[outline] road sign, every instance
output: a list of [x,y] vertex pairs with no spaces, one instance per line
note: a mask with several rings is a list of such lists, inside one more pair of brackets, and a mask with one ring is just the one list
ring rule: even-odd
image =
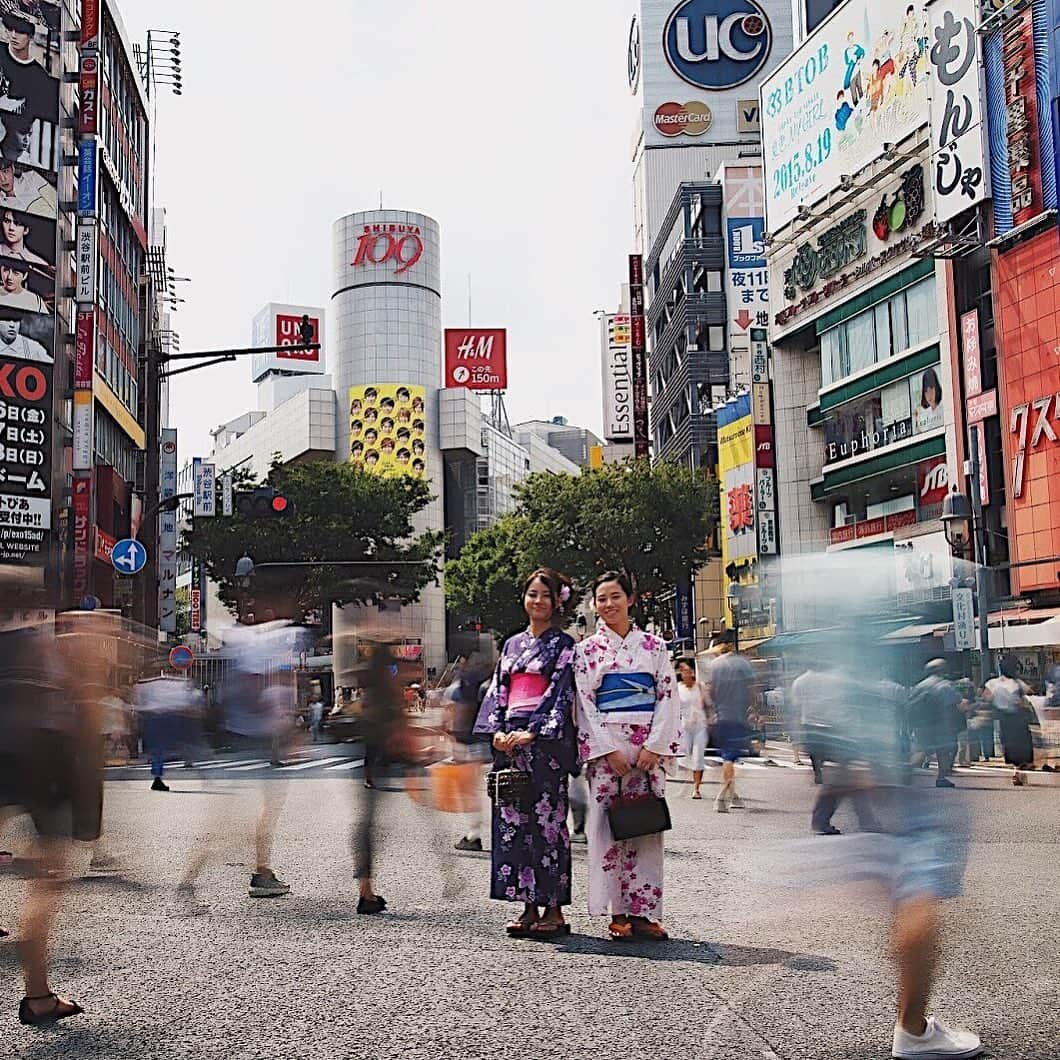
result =
[[130,539],[123,539],[115,544],[111,553],[111,564],[119,574],[128,575],[135,575],[143,570],[147,561],[147,555],[146,548],[136,540]]
[[186,670],[190,669],[194,662],[194,654],[190,647],[183,645],[178,645],[173,648],[169,655],[169,662],[174,669],[181,670]]
[[975,645],[976,634],[974,612],[974,603],[973,590],[969,588],[955,588],[952,592],[952,598],[955,644],[956,650],[961,651],[972,649]]

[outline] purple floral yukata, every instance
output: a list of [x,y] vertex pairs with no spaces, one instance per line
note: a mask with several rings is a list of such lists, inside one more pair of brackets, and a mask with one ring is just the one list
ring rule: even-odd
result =
[[[664,842],[662,833],[619,842],[612,837],[607,811],[619,793],[619,778],[605,759],[608,754],[619,750],[633,765],[643,747],[662,757],[659,765],[649,773],[634,770],[621,781],[623,795],[645,794],[648,784],[656,795],[664,796],[667,768],[671,768],[681,748],[680,704],[674,692],[674,673],[665,642],[634,627],[623,640],[602,621],[595,634],[578,645],[575,658],[576,714],[580,760],[586,762],[590,793],[586,825],[589,869],[589,912],[593,915],[629,915],[658,919],[662,913],[664,865]],[[624,698],[614,690],[626,675],[642,686],[649,674],[654,695]],[[606,697],[600,690],[610,684]]]
[[515,767],[531,773],[533,795],[529,812],[511,806],[493,806],[491,898],[548,907],[567,906],[571,901],[571,847],[567,824],[569,777],[578,773],[577,750],[573,718],[574,687],[573,672],[574,641],[569,635],[552,628],[536,639],[527,630],[506,641],[475,731],[485,734],[526,730],[537,734],[534,743],[516,750],[513,757],[494,751],[495,768]]

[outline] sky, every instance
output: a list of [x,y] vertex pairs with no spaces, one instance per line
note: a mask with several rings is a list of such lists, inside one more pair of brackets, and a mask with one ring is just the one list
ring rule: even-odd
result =
[[[155,203],[167,209],[169,265],[191,279],[177,292],[186,299],[173,320],[184,352],[249,345],[252,316],[270,300],[328,306],[331,294],[331,226],[341,215],[378,206],[421,211],[438,219],[442,232],[444,326],[466,326],[470,275],[473,325],[508,327],[510,376],[507,406],[511,421],[559,416],[600,433],[601,413],[598,309],[615,309],[632,241],[632,162],[635,111],[625,76],[631,6],[616,0],[540,0],[532,6],[499,4],[494,0],[263,0],[254,4],[196,0],[118,0],[131,40],[143,42],[148,27],[181,33],[184,93],[158,95]],[[180,430],[182,458],[209,451],[209,430],[257,406],[248,358],[173,380],[170,421]]]

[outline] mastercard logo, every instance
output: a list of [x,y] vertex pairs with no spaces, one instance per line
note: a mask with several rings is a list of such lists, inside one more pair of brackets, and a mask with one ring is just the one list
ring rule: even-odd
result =
[[700,102],[694,101],[683,104],[668,102],[661,105],[654,114],[654,127],[662,136],[675,137],[682,135],[699,136],[707,132],[712,126],[713,116],[708,106]]

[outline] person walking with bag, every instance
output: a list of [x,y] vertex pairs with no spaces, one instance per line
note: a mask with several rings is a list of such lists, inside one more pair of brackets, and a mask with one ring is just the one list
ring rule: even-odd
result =
[[[578,771],[574,723],[573,638],[559,629],[572,599],[570,581],[555,571],[544,567],[533,572],[523,585],[523,605],[529,619],[529,628],[506,641],[474,731],[493,736],[496,796],[492,815],[491,871],[491,899],[523,903],[523,913],[505,927],[509,936],[548,939],[571,933],[561,910],[571,902],[571,846],[567,822],[569,807],[569,778]],[[496,783],[498,771],[516,770],[526,777],[522,796],[508,799]]]
[[709,697],[698,679],[694,660],[686,658],[678,661],[676,669],[679,680],[677,687],[681,711],[682,738],[684,756],[681,764],[693,774],[692,800],[702,799],[701,785],[705,768],[705,755],[708,733],[708,718],[711,708]]
[[627,839],[616,839],[608,813],[625,798],[663,799],[666,773],[680,752],[680,712],[669,655],[664,641],[635,627],[629,613],[636,600],[632,582],[625,572],[608,572],[595,579],[594,602],[600,621],[596,633],[579,644],[575,656],[576,712],[580,758],[586,763],[590,794],[587,823],[589,866],[589,910],[591,915],[611,915],[610,936],[619,941],[637,936],[657,941],[669,938],[659,921],[663,905],[664,845],[661,830]]

